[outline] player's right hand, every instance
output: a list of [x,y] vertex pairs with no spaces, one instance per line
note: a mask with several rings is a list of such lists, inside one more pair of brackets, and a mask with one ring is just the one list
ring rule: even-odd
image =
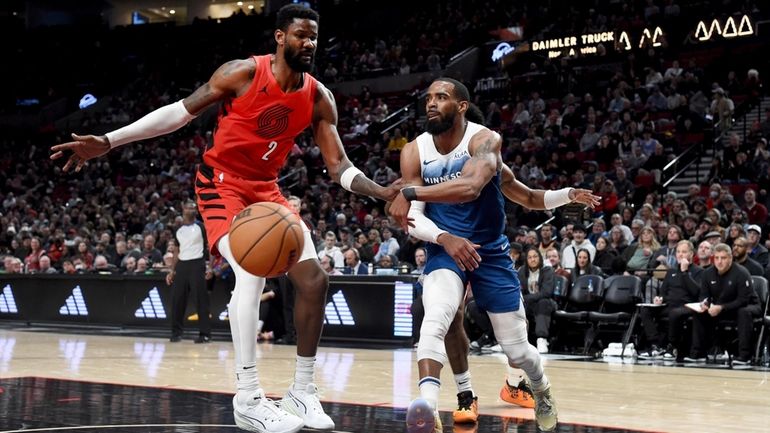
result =
[[172,272],[167,273],[165,278],[167,285],[171,286],[173,282],[175,272],[174,271],[170,271]]
[[50,151],[54,152],[49,158],[55,160],[60,158],[65,155],[65,151],[71,151],[72,153],[63,168],[65,172],[74,167],[76,172],[80,171],[88,160],[104,155],[111,149],[110,144],[105,136],[96,136],[90,135],[80,136],[73,133],[72,135],[73,141],[53,146]]
[[468,239],[456,236],[449,233],[443,233],[438,237],[437,242],[444,247],[445,251],[451,256],[462,271],[472,271],[478,268],[481,261],[481,257],[476,250],[482,246],[472,243]]

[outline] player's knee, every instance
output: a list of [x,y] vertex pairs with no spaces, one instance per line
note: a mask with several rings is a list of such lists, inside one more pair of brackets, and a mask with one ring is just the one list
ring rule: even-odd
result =
[[424,335],[421,330],[420,342],[419,340],[417,351],[417,357],[418,361],[425,359],[430,359],[444,365],[448,362],[443,340],[442,338],[439,338],[434,335]]
[[453,307],[448,304],[436,304],[430,306],[430,308],[426,310],[421,329],[421,335],[433,335],[442,339],[446,336],[454,317]]
[[313,276],[308,277],[308,281],[306,283],[306,288],[312,291],[317,294],[325,296],[327,290],[329,285],[329,278],[327,272],[315,272]]

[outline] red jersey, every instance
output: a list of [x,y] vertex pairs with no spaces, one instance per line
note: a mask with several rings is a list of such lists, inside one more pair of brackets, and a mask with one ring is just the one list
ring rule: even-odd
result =
[[309,73],[304,73],[302,89],[286,94],[278,84],[271,70],[271,55],[252,56],[257,65],[253,80],[247,92],[241,96],[225,101],[222,106],[213,139],[213,145],[207,149],[203,156],[204,163],[223,172],[248,180],[273,181],[277,179],[278,174],[294,144],[294,139],[311,124],[317,86],[317,82]]

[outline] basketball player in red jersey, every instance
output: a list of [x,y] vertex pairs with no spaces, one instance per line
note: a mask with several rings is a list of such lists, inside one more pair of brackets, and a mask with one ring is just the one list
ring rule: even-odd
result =
[[336,128],[337,112],[333,95],[309,74],[315,54],[318,31],[318,13],[298,5],[287,5],[279,10],[274,34],[277,45],[276,54],[231,61],[221,66],[207,83],[183,100],[160,108],[131,124],[102,136],[72,135],[74,141],[52,147],[52,159],[61,158],[67,152],[72,152],[63,168],[79,171],[87,160],[104,155],[113,148],[134,141],[155,137],[181,128],[211,105],[222,103],[213,145],[204,154],[195,182],[199,205],[213,253],[222,254],[235,271],[236,284],[229,306],[230,323],[235,350],[237,392],[233,401],[236,424],[242,429],[263,433],[289,433],[298,431],[304,426],[320,429],[334,429],[334,422],[323,411],[313,382],[315,357],[322,329],[328,277],[319,264],[306,226],[304,248],[299,262],[288,274],[297,290],[295,317],[297,332],[297,358],[294,382],[279,406],[266,398],[258,380],[256,364],[256,349],[259,302],[265,280],[244,271],[233,258],[229,247],[228,230],[232,220],[243,208],[254,202],[273,201],[289,207],[277,184],[277,176],[298,134],[311,125],[331,177],[349,191],[391,201],[399,191],[399,186],[381,187],[373,182],[351,164],[346,155]]

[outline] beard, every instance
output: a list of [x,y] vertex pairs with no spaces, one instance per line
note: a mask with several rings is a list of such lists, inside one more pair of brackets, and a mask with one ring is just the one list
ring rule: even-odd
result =
[[436,119],[431,120],[426,118],[425,127],[426,131],[430,134],[435,136],[443,133],[451,129],[454,123],[457,112],[451,112],[445,116],[439,115],[440,116]]
[[314,51],[311,55],[309,62],[305,62],[302,58],[303,53],[295,49],[287,44],[284,49],[284,59],[291,69],[298,72],[310,72],[313,66],[314,60]]

